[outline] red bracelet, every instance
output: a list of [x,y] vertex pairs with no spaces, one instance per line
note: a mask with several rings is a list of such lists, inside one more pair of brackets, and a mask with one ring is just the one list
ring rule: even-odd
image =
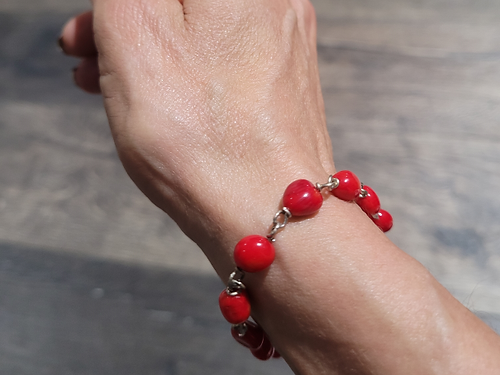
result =
[[253,355],[260,360],[267,360],[273,357],[281,357],[269,340],[262,328],[256,323],[248,320],[251,313],[251,308],[245,286],[242,281],[246,272],[255,273],[268,268],[274,260],[275,254],[273,243],[277,232],[286,226],[291,216],[308,216],[314,214],[321,208],[323,201],[322,189],[327,189],[336,197],[345,201],[354,201],[373,221],[382,231],[386,232],[391,229],[393,222],[392,217],[387,211],[380,209],[380,201],[375,192],[368,186],[361,183],[354,173],[344,170],[330,176],[327,183],[315,185],[309,181],[304,179],[294,181],[286,189],[283,196],[283,208],[275,214],[272,228],[267,236],[251,235],[244,238],[237,243],[234,250],[234,257],[236,269],[230,276],[226,287],[219,296],[219,303],[222,314],[227,321],[232,324],[231,333],[237,342],[250,349]]

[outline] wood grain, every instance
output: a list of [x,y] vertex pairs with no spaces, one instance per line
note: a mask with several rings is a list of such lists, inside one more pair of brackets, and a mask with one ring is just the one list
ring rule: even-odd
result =
[[[260,366],[233,344],[213,304],[219,283],[199,250],[177,229],[174,223],[142,196],[126,176],[115,153],[100,99],[82,94],[73,87],[69,73],[75,61],[60,55],[54,43],[67,16],[88,7],[85,0],[8,0],[0,3],[0,327],[0,373],[5,374],[131,374],[258,373],[289,374],[284,364]],[[318,52],[329,131],[332,138],[337,169],[351,169],[379,193],[383,205],[394,215],[395,225],[389,236],[404,250],[422,262],[462,302],[499,330],[500,326],[500,129],[500,1],[488,0],[314,0],[318,18]]]
[[330,133],[332,138],[337,167],[355,169],[363,180],[378,191],[384,204],[394,215],[396,225],[389,235],[400,247],[419,260],[464,303],[473,310],[499,313],[500,309],[500,236],[499,223],[500,201],[497,192],[500,187],[500,129],[499,125],[500,105],[500,26],[496,18],[500,13],[500,3],[492,1],[341,1],[317,1],[319,59]]

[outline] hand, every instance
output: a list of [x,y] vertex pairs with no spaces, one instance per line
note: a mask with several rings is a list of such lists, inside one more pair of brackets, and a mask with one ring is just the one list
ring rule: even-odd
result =
[[62,36],[63,49],[69,54],[84,58],[74,75],[79,87],[91,92],[102,91],[111,128],[121,160],[132,179],[151,200],[175,219],[182,229],[204,249],[212,262],[218,262],[211,248],[229,248],[248,231],[264,232],[268,227],[285,187],[297,177],[323,182],[334,170],[329,137],[327,132],[317,68],[315,15],[311,4],[305,0],[254,1],[144,0],[93,0],[94,11],[73,18],[65,27]]
[[[334,169],[317,71],[314,11],[307,0],[93,0],[93,11],[74,18],[64,28],[61,45],[67,53],[84,58],[75,74],[76,83],[88,92],[102,92],[110,124],[120,157],[129,175],[151,200],[175,219],[182,229],[199,244],[222,277],[226,278],[234,266],[231,257],[232,247],[245,235],[266,233],[286,185],[298,178],[324,182]],[[252,313],[269,335],[273,343],[297,374],[468,374],[472,373],[491,374],[498,372],[500,339],[457,301],[417,262],[395,247],[354,204],[329,198],[315,217],[295,223],[280,234],[275,261],[265,274],[246,275],[245,282],[251,294]]]

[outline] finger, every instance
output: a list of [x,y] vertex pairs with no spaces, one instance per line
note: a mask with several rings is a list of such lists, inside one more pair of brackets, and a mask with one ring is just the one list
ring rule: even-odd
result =
[[70,19],[63,28],[61,36],[59,40],[59,45],[66,54],[78,57],[84,57],[95,56],[97,55],[97,51],[94,39],[93,26],[93,15],[92,11],[88,11]]
[[99,82],[100,78],[98,63],[97,57],[90,57],[88,58],[84,58],[78,66],[74,70],[74,80],[76,85],[83,90],[89,93],[96,94],[101,93],[100,84]]

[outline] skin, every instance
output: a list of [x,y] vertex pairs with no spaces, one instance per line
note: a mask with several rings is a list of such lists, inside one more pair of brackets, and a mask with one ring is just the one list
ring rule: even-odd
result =
[[[335,170],[326,124],[317,67],[315,13],[307,0],[249,0],[93,0],[93,11],[71,19],[63,29],[61,43],[65,53],[83,58],[75,73],[75,84],[89,92],[102,94],[117,149],[127,173],[147,196],[178,223],[182,230],[199,245],[224,281],[233,269],[232,248],[243,236],[268,233],[272,216],[280,207],[281,195],[290,182],[301,178],[323,183]],[[393,245],[355,204],[328,197],[318,215],[294,221],[277,235],[275,263],[267,270],[245,278],[250,295],[253,315],[296,374],[498,374],[500,367],[500,338],[457,301],[420,264]]]

